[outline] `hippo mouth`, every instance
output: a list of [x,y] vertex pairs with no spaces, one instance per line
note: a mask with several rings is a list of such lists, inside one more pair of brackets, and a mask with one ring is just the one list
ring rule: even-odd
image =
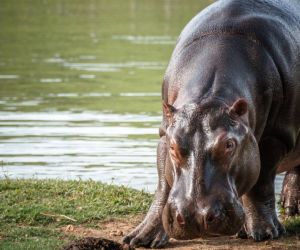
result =
[[175,209],[172,209],[172,205],[168,204],[164,207],[163,216],[163,224],[164,228],[168,235],[172,238],[183,240],[193,239],[203,237],[228,236],[233,235],[239,232],[243,225],[245,220],[245,214],[242,206],[239,202],[235,202],[225,207],[222,213],[215,217],[211,216],[205,216],[200,213],[196,212],[191,213],[185,211],[183,215],[179,215]]

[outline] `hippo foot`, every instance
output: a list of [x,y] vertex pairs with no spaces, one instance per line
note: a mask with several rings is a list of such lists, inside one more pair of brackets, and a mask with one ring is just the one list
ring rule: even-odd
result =
[[152,223],[152,221],[145,221],[147,222],[143,222],[135,229],[129,234],[123,238],[123,242],[132,246],[137,247],[158,248],[163,248],[168,242],[169,238],[164,229],[162,223],[158,224]]
[[281,194],[281,204],[284,209],[284,214],[288,216],[292,216],[299,215],[300,213],[300,169],[299,166],[297,170],[287,172],[284,179],[283,186]]
[[269,216],[265,219],[261,218],[257,218],[254,220],[251,218],[246,219],[246,222],[244,226],[241,230],[237,235],[240,238],[251,238],[258,242],[270,239],[275,239],[279,237],[284,234],[285,234],[285,230],[284,228],[278,220],[277,215],[272,215],[274,216]]

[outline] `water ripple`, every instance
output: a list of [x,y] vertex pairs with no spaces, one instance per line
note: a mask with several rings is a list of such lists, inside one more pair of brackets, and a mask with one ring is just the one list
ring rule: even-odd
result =
[[22,113],[14,112],[0,112],[0,158],[2,165],[0,172],[0,177],[8,176],[14,178],[22,177],[75,179],[75,178],[100,180],[106,182],[127,185],[135,188],[144,189],[153,192],[157,182],[155,165],[156,159],[156,146],[158,139],[158,128],[161,117],[133,114],[109,114],[93,112],[74,113],[70,112],[51,112],[47,113],[39,112]]

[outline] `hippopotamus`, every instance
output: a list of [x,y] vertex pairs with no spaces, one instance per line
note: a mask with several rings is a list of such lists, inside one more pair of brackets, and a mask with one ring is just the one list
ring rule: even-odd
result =
[[177,239],[192,239],[198,237],[228,235],[251,238],[257,241],[277,238],[286,231],[278,219],[275,206],[274,181],[276,174],[286,172],[282,194],[282,204],[289,215],[299,214],[300,194],[300,28],[300,2],[296,0],[283,1],[271,0],[219,0],[206,8],[194,17],[181,32],[165,73],[162,88],[162,121],[159,131],[160,138],[157,149],[158,184],[153,202],[145,218],[123,241],[131,245],[158,248],[166,245],[170,237]]

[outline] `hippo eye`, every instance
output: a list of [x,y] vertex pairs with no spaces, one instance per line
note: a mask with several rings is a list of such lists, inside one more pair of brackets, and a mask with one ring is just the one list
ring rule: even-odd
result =
[[170,153],[173,158],[177,158],[176,149],[175,151],[175,146],[171,144],[169,147]]
[[226,150],[231,151],[235,148],[236,143],[235,142],[233,139],[228,139],[225,144],[225,146]]
[[184,156],[183,156],[181,151],[182,151],[177,144],[171,142],[169,146],[169,149],[170,155],[174,161],[175,161],[178,166],[182,164],[184,161]]

